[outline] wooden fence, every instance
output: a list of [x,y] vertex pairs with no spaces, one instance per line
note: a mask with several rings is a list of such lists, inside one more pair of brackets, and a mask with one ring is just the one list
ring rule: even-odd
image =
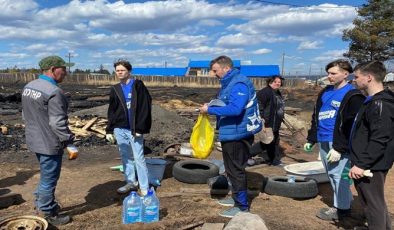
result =
[[[142,79],[147,86],[154,86],[171,87],[175,86],[182,87],[205,88],[219,88],[220,86],[218,79],[214,77],[173,77],[151,76],[137,76],[137,78]],[[73,74],[67,76],[62,84],[70,84],[93,85],[111,85],[117,83],[118,81],[114,75],[105,75],[83,74]],[[0,83],[4,84],[25,83],[33,80],[37,78],[38,74],[24,73],[20,73],[10,74],[0,73]],[[305,79],[285,79],[283,86],[288,87],[303,88],[305,85]],[[254,84],[256,89],[262,89],[266,84],[266,78],[251,78]]]

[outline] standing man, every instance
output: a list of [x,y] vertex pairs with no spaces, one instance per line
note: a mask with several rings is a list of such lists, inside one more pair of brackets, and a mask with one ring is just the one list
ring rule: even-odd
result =
[[22,115],[25,122],[25,130],[26,142],[30,151],[35,152],[40,165],[40,181],[34,194],[36,210],[43,215],[48,222],[53,225],[61,225],[70,222],[70,217],[65,215],[59,215],[60,208],[55,198],[55,191],[58,180],[60,176],[62,162],[63,150],[67,145],[73,142],[74,136],[68,127],[68,115],[67,117],[68,102],[64,92],[59,88],[57,84],[62,82],[67,74],[65,61],[61,58],[57,56],[48,56],[38,63],[43,74],[25,86],[22,95],[22,106],[23,110]]
[[[371,62],[361,63],[355,67],[355,82],[358,88],[365,91],[368,95],[361,108],[357,116],[351,133],[350,146],[351,161],[353,165],[349,173],[349,177],[355,179],[355,186],[361,201],[367,221],[368,227],[363,229],[376,230],[391,229],[391,220],[385,200],[384,187],[386,176],[394,161],[394,93],[388,89],[384,89],[383,84],[383,80],[386,74],[386,70],[382,62],[376,61],[369,61]],[[364,177],[364,170],[369,170],[373,173],[373,177]]]
[[219,130],[219,140],[221,143],[225,170],[232,185],[232,199],[219,200],[219,204],[226,206],[235,206],[218,214],[230,218],[242,211],[249,211],[247,192],[247,181],[245,169],[249,155],[249,146],[253,143],[254,135],[262,129],[262,122],[259,113],[255,90],[252,82],[246,77],[240,74],[238,69],[233,68],[233,62],[228,56],[220,56],[211,61],[210,66],[211,70],[220,81],[221,87],[218,95],[218,99],[222,100],[226,105],[222,107],[215,107],[205,104],[200,108],[200,112],[217,116],[217,126]]
[[[131,64],[125,60],[119,60],[114,63],[115,73],[120,82],[110,88],[110,94],[108,112],[108,123],[106,129],[106,138],[110,143],[114,144],[116,139],[119,150],[121,156],[126,184],[116,191],[121,194],[127,193],[140,187],[141,195],[145,196],[149,190],[148,171],[144,155],[144,141],[143,134],[149,133],[151,126],[151,97],[148,90],[140,79],[133,79],[130,74],[132,69]],[[136,171],[138,176],[138,181],[135,173]]]
[[350,181],[342,178],[342,173],[346,174],[350,167],[348,143],[349,141],[350,131],[355,117],[365,97],[352,85],[346,81],[349,74],[353,72],[350,63],[346,60],[337,60],[330,63],[325,67],[328,74],[328,79],[332,85],[327,86],[319,93],[313,115],[311,128],[308,132],[307,142],[304,146],[304,150],[308,152],[312,152],[312,146],[318,142],[320,151],[319,150],[320,157],[327,172],[333,191],[333,207],[329,208],[322,208],[317,214],[318,218],[329,221],[334,220],[339,220],[350,215],[351,210],[352,194],[350,187]]

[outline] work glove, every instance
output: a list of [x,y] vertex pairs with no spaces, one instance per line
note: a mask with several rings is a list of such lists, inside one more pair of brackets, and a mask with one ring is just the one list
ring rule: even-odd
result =
[[116,140],[114,135],[112,134],[106,134],[106,140],[111,144],[115,144],[115,142]]
[[136,133],[135,136],[137,137],[141,137],[143,135],[139,133]]
[[327,163],[331,163],[338,162],[341,158],[341,153],[340,153],[334,149],[332,148],[328,153],[326,157],[327,161],[329,162]]
[[363,175],[364,176],[369,177],[373,177],[373,173],[368,169],[369,170],[364,170]]
[[308,142],[309,143],[304,144],[304,151],[309,153],[312,152],[313,146],[313,144]]

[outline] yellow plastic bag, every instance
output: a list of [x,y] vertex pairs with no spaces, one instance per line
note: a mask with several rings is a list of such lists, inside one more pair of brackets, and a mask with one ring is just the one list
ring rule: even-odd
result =
[[194,125],[192,133],[190,139],[190,143],[192,147],[193,151],[193,157],[201,159],[203,159],[207,158],[213,149],[214,145],[214,129],[211,125],[207,114],[200,114],[195,125]]

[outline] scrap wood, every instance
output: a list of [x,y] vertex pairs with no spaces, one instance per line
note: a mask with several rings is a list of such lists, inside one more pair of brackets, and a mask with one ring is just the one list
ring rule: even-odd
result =
[[91,127],[98,118],[99,117],[95,117],[93,118],[86,123],[82,128],[84,130],[86,130]]
[[180,228],[182,230],[184,230],[195,229],[195,228],[200,226],[204,224],[206,222],[202,221],[198,221],[198,222],[190,224],[187,225]]
[[7,135],[8,133],[8,127],[4,125],[0,126],[1,133],[4,135]]
[[89,130],[91,130],[103,135],[106,135],[106,131],[103,129],[98,128],[94,126],[89,128],[91,129]]

